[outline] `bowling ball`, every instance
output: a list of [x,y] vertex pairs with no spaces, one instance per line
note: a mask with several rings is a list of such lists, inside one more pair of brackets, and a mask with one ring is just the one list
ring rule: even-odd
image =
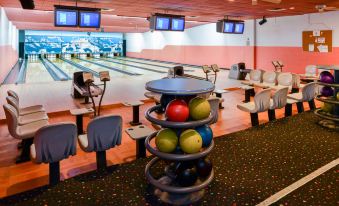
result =
[[331,113],[333,112],[334,106],[333,104],[325,103],[324,103],[322,107],[322,109],[324,112]]
[[333,84],[334,82],[334,76],[328,71],[324,71],[320,73],[320,82],[321,82],[329,84]]
[[162,129],[162,130],[158,132],[157,136],[155,138],[155,143],[159,151],[167,153],[173,152],[176,148],[178,143],[178,138],[175,132],[176,131],[174,131],[170,129]]
[[180,136],[179,140],[179,144],[181,148],[181,150],[185,152],[190,154],[199,152],[202,147],[202,138],[198,132],[192,129],[187,129],[189,130],[185,130]]
[[199,159],[196,164],[197,171],[199,176],[201,177],[205,177],[209,176],[212,170],[212,164],[210,160],[206,158],[204,159]]
[[176,179],[179,185],[183,186],[185,187],[194,185],[198,178],[198,175],[196,170],[194,167],[189,169],[189,168],[184,170],[178,174]]
[[190,115],[193,120],[201,120],[209,117],[211,110],[210,104],[209,103],[206,99],[199,97],[194,97],[189,103],[189,109]]
[[169,121],[178,122],[184,122],[188,119],[189,115],[189,109],[185,101],[184,100],[176,99],[177,100],[173,100],[167,105],[165,113],[167,118]]
[[161,107],[165,110],[167,106],[169,103],[170,102],[175,99],[175,96],[173,95],[168,95],[162,94],[164,95],[161,95],[160,101]]
[[325,86],[321,89],[321,94],[326,97],[329,97],[334,95],[334,91],[331,87]]
[[197,127],[195,130],[199,133],[202,138],[203,143],[203,147],[207,147],[209,146],[211,142],[213,137],[213,133],[211,128],[207,125],[202,125],[204,126]]

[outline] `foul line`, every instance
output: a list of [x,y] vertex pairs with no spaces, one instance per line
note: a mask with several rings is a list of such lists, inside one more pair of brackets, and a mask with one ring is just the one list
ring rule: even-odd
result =
[[256,205],[259,206],[267,206],[272,204],[276,202],[295,190],[299,188],[317,177],[324,173],[333,168],[339,164],[339,158],[335,159],[337,160],[333,160],[333,161],[318,169],[306,176],[294,183],[276,193],[265,200],[258,204]]

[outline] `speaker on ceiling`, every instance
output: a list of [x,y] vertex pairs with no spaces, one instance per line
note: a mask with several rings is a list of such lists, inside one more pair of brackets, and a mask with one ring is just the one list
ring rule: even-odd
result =
[[32,0],[20,0],[21,5],[23,9],[34,9],[35,8],[34,1]]

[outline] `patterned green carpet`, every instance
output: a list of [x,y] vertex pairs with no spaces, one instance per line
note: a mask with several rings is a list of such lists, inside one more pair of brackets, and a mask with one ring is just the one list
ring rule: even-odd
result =
[[[213,152],[209,157],[213,163],[215,171],[215,179],[207,189],[204,198],[195,205],[254,205],[258,203],[324,165],[338,158],[339,152],[338,132],[329,130],[318,125],[319,120],[312,112],[307,112],[291,117],[282,119],[253,128],[224,136],[216,139],[216,145]],[[95,171],[69,179],[52,188],[47,186],[0,200],[0,204],[9,205],[162,205],[152,193],[152,187],[147,184],[144,175],[144,167],[150,159],[146,158],[129,163],[111,167],[107,171],[99,173]],[[277,205],[338,205],[338,168],[326,173],[282,199]],[[155,167],[153,173],[157,176],[161,176],[164,168],[164,162]]]

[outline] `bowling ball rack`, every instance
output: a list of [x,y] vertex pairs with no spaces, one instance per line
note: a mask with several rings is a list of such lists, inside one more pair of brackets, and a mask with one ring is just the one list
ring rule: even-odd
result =
[[332,70],[334,71],[334,83],[332,84],[325,83],[321,82],[317,82],[318,85],[331,87],[334,88],[334,93],[332,97],[323,97],[322,95],[318,95],[316,98],[317,100],[334,106],[332,112],[328,112],[324,111],[321,109],[317,109],[315,110],[315,114],[320,117],[324,119],[319,122],[319,124],[327,128],[334,129],[339,131],[339,99],[337,99],[337,95],[339,92],[339,66],[321,66],[321,69]]
[[[156,148],[152,146],[151,142],[156,136],[158,132],[155,132],[145,139],[145,146],[148,151],[155,156],[146,166],[145,171],[146,180],[152,185],[153,194],[163,202],[175,205],[188,205],[198,201],[204,196],[206,187],[214,180],[214,171],[213,169],[207,177],[203,178],[199,178],[195,184],[191,186],[181,186],[177,181],[175,171],[170,166],[170,162],[178,164],[194,161],[207,156],[213,149],[215,145],[213,139],[209,146],[194,154],[184,154],[183,152],[167,153],[161,152]],[[178,98],[183,99],[201,94],[211,93],[214,89],[214,85],[210,82],[202,80],[175,78],[177,79],[164,79],[152,81],[146,84],[146,89],[152,92],[156,92],[161,94],[169,99],[173,99]],[[147,110],[145,114],[146,119],[154,124],[162,126],[164,128],[170,128],[174,130],[178,133],[186,129],[192,129],[209,123],[213,119],[212,114],[206,119],[196,121],[176,122],[172,122],[154,117],[152,114],[162,108],[166,108],[166,105],[160,105],[162,104],[151,107]],[[156,179],[151,172],[151,168],[156,166],[163,159],[167,164],[161,177]],[[162,103],[165,104],[169,102],[167,101]]]

